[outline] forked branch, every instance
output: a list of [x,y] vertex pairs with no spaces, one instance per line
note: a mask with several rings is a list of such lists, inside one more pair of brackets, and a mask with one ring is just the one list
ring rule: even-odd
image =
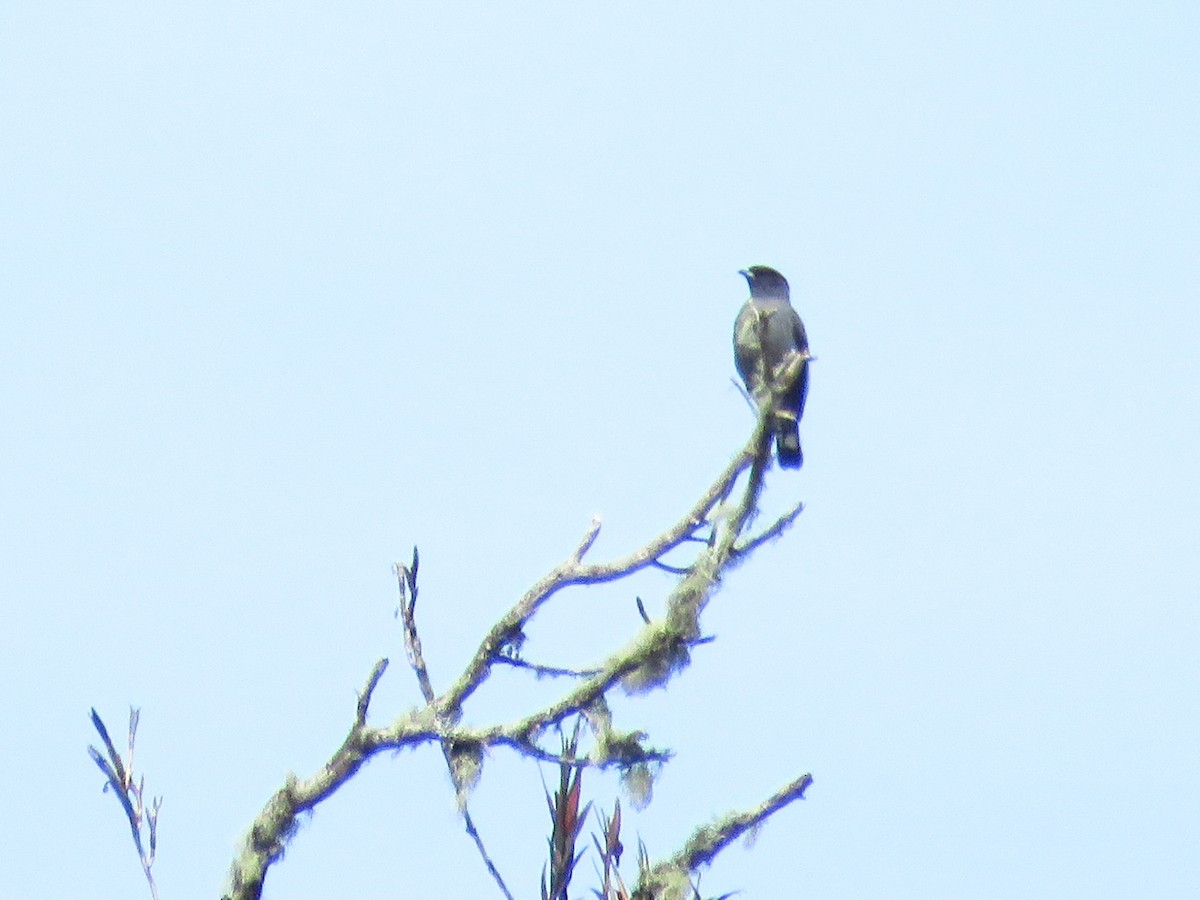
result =
[[[230,874],[229,900],[258,900],[268,868],[279,858],[302,813],[315,807],[357,773],[362,764],[376,753],[428,743],[440,744],[455,782],[466,826],[503,895],[510,896],[466,810],[466,800],[487,747],[506,747],[526,757],[567,763],[570,768],[616,765],[622,768],[666,759],[670,753],[645,746],[641,733],[613,731],[604,703],[606,693],[619,683],[629,693],[660,685],[687,663],[691,647],[704,642],[699,629],[699,617],[725,572],[763,542],[782,533],[800,512],[798,507],[755,538],[737,543],[757,509],[770,454],[770,434],[766,416],[759,416],[750,439],[684,516],[636,551],[605,563],[585,563],[602,527],[596,518],[566,559],[535,583],[490,629],[464,669],[443,694],[437,696],[424,659],[415,619],[418,558],[415,551],[410,566],[396,566],[406,653],[426,703],[377,728],[366,723],[372,696],[386,666],[386,659],[376,663],[355,708],[352,726],[341,746],[318,772],[306,779],[290,778],[256,818]],[[647,621],[633,641],[595,668],[572,673],[583,677],[558,700],[513,722],[484,728],[460,727],[464,703],[487,680],[496,665],[511,664],[523,639],[525,627],[550,598],[565,587],[610,582],[652,565],[664,566],[660,558],[685,544],[702,547],[691,564],[678,568],[681,577],[667,599],[667,614],[662,621]],[[596,741],[592,753],[567,759],[542,747],[543,737],[574,714],[586,714]],[[729,500],[743,475],[742,490],[735,503]],[[718,832],[732,835],[734,824]]]

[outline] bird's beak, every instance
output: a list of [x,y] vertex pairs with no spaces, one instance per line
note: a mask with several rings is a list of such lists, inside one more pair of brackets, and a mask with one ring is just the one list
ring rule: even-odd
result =
[[743,269],[738,271],[738,274],[745,278],[748,281],[750,281],[752,277],[748,269]]

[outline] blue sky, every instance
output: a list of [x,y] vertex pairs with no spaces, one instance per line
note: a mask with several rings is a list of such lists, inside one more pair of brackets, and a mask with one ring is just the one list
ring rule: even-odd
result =
[[[682,512],[741,444],[753,423],[732,384],[731,322],[746,292],[738,268],[766,262],[788,274],[815,353],[801,472],[769,474],[766,510],[807,503],[795,530],[728,579],[704,621],[717,638],[667,692],[616,703],[618,721],[679,752],[631,828],[656,855],[673,851],[697,821],[756,802],[804,770],[816,777],[807,799],[772,819],[751,850],[732,847],[705,876],[705,892],[757,897],[1180,897],[1200,892],[1200,666],[1198,260],[1200,16],[1193,4],[487,3],[11,4],[0,13],[0,436],[2,440],[0,698],[9,781],[0,896],[138,897],[144,889],[121,816],[86,755],[93,704],[119,733],[130,702],[143,708],[139,763],[164,803],[157,875],[165,898],[215,897],[240,834],[288,771],[311,773],[341,741],[373,660],[394,659],[374,704],[380,722],[418,700],[395,622],[391,564],[421,546],[423,638],[436,686],[445,686],[493,620],[603,516],[597,559],[631,550]],[[377,760],[308,822],[268,881],[267,897],[497,896],[460,829],[439,754],[429,750]],[[584,664],[637,628],[632,594],[659,610],[670,579],[648,572],[633,585],[561,596],[530,631],[529,657]],[[545,814],[535,767],[494,753],[473,807],[514,890],[534,897],[544,849]],[[508,677],[484,691],[470,712],[480,722],[526,710],[546,691]],[[587,778],[588,797],[608,808],[617,788],[609,775]]]

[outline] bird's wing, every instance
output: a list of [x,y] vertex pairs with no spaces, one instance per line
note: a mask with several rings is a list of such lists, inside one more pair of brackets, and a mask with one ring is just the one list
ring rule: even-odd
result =
[[759,380],[759,367],[763,351],[759,334],[759,311],[753,301],[747,301],[741,309],[735,321],[734,342],[735,365],[747,387],[753,389],[754,382]]
[[[803,416],[809,384],[809,367],[806,359],[804,364],[800,372],[795,396],[797,397],[796,410],[798,419]],[[804,353],[807,355],[807,348]]]
[[791,311],[792,325],[792,334],[796,349],[802,358],[793,395],[796,399],[796,410],[798,418],[803,415],[809,383],[809,372],[808,359],[810,358],[809,349],[806,333],[803,323],[795,309],[789,307]]
[[803,323],[795,309],[789,305],[789,309],[791,320],[793,341],[796,349],[806,353],[808,350],[808,343],[805,329]]

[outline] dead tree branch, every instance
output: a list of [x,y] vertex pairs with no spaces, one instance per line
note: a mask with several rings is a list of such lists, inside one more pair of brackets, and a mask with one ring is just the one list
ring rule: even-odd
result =
[[[228,900],[258,900],[266,874],[297,827],[298,817],[331,795],[375,753],[436,742],[441,747],[457,789],[466,828],[503,895],[512,898],[466,811],[466,800],[481,769],[485,749],[504,746],[527,757],[551,761],[575,770],[614,765],[624,768],[667,760],[670,753],[645,746],[642,733],[614,731],[604,698],[616,685],[631,694],[661,685],[688,664],[691,647],[706,642],[699,629],[699,618],[725,573],[745,558],[753,548],[783,532],[799,513],[799,506],[754,539],[737,544],[756,511],[770,457],[770,431],[767,417],[760,414],[750,439],[712,484],[679,520],[634,552],[605,563],[584,563],[602,528],[599,518],[594,520],[567,558],[535,583],[489,630],[463,671],[443,693],[437,696],[424,659],[415,618],[418,560],[415,549],[410,566],[396,566],[406,654],[426,704],[376,728],[366,722],[371,697],[388,663],[377,662],[357,703],[353,723],[341,746],[318,772],[306,779],[290,778],[255,819],[230,874]],[[464,704],[499,665],[511,664],[527,625],[549,599],[566,587],[610,582],[650,566],[669,569],[680,576],[666,603],[667,613],[661,621],[648,620],[631,642],[594,670],[573,673],[585,678],[554,702],[511,723],[476,729],[460,727]],[[541,747],[540,740],[574,714],[586,714],[596,743],[587,755],[557,755]],[[659,558],[684,544],[702,546],[694,561],[686,567],[666,567]],[[729,502],[739,481],[743,484],[736,502]],[[758,821],[780,807],[763,810]],[[732,834],[732,825],[719,834]]]
[[693,874],[701,867],[712,862],[718,853],[738,838],[762,824],[768,817],[797,799],[801,799],[813,780],[809,773],[801,776],[752,809],[727,815],[715,822],[697,829],[686,842],[683,849],[668,860],[644,871],[632,895],[647,900],[664,900],[689,896],[687,890],[691,887]]

